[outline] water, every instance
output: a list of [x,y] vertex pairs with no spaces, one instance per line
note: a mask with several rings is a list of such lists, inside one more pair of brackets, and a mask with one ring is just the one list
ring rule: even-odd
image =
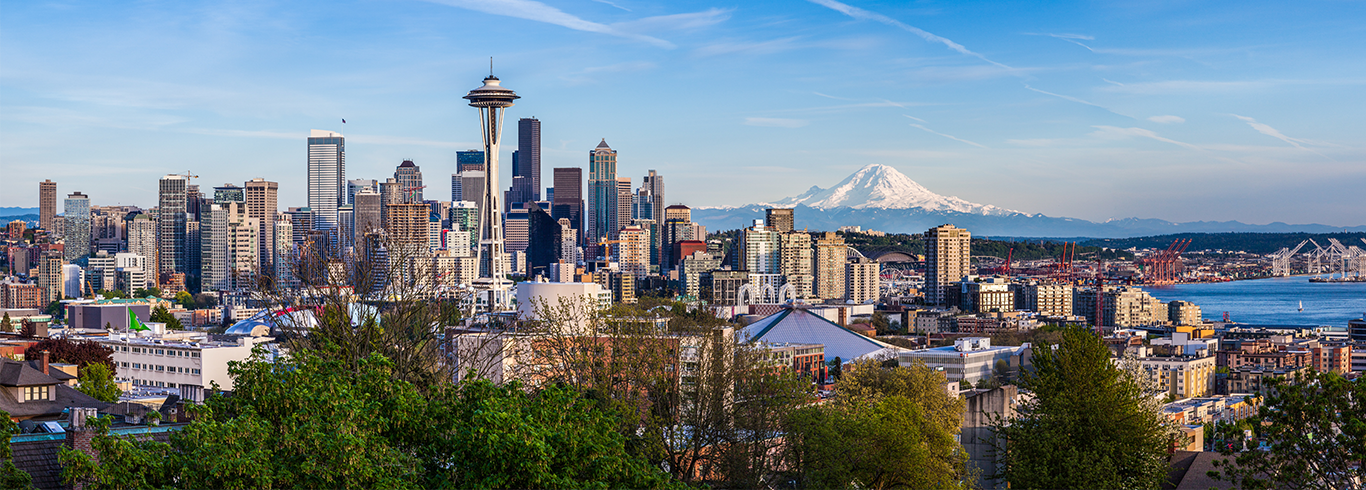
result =
[[[1169,286],[1143,286],[1151,295],[1165,302],[1175,300],[1189,301],[1201,307],[1203,316],[1210,320],[1221,320],[1224,311],[1228,312],[1231,320],[1241,323],[1262,324],[1323,325],[1344,329],[1350,319],[1362,318],[1366,310],[1366,283],[1310,283],[1307,276],[1296,276],[1206,284],[1184,284]],[[1302,300],[1304,312],[1297,311]]]

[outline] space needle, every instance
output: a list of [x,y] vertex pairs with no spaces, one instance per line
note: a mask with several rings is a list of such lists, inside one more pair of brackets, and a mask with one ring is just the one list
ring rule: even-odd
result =
[[504,110],[514,105],[513,100],[520,98],[515,92],[500,85],[500,80],[492,74],[492,62],[490,62],[490,75],[483,80],[483,85],[471,91],[463,98],[469,100],[469,105],[478,109],[480,113],[485,159],[485,174],[483,195],[479,204],[480,240],[476,257],[479,264],[479,276],[474,282],[473,286],[477,295],[476,301],[488,312],[505,311],[511,307],[510,289],[512,284],[507,278],[508,265],[504,257],[504,241],[499,193],[499,154],[502,132]]

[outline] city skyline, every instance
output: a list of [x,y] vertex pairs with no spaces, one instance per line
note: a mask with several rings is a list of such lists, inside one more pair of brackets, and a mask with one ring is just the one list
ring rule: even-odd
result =
[[[308,6],[255,7],[85,5],[62,11],[50,5],[11,5],[0,25],[4,29],[0,153],[8,182],[58,181],[61,195],[80,189],[96,204],[154,206],[160,176],[191,170],[204,187],[261,177],[279,183],[280,208],[307,205],[304,137],[315,128],[347,135],[349,178],[382,179],[406,158],[437,176],[454,172],[455,151],[478,148],[478,122],[459,101],[493,54],[496,73],[531,97],[508,115],[515,119],[537,117],[542,123],[542,169],[583,165],[582,154],[605,136],[621,154],[619,175],[637,178],[653,168],[670,178],[669,203],[701,207],[769,202],[797,194],[813,185],[828,186],[868,162],[891,165],[937,193],[1021,211],[1096,220],[1125,217],[1362,225],[1357,195],[1366,181],[1359,120],[1366,80],[1358,26],[1363,7],[1349,4],[1094,5],[1054,4],[1022,12],[1009,5],[953,5],[930,2],[904,5],[819,1],[751,5],[535,2],[411,2],[345,5],[316,19]],[[24,185],[0,199],[0,206],[38,207],[38,186]],[[492,45],[476,41],[494,34],[489,29],[527,33]],[[504,141],[503,160],[509,161],[516,141]]]

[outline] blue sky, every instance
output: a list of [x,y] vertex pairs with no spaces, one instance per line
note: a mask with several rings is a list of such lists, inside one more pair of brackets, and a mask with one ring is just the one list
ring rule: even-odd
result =
[[1366,2],[1187,2],[886,2],[831,0],[739,3],[623,0],[378,0],[324,2],[5,2],[0,20],[0,206],[36,206],[38,180],[56,179],[61,195],[80,189],[97,204],[154,205],[156,180],[165,173],[192,171],[203,188],[260,177],[281,182],[280,207],[305,205],[305,136],[311,128],[341,131],[348,137],[348,178],[384,178],[405,157],[421,165],[432,197],[446,200],[455,151],[476,146],[479,119],[460,97],[478,85],[494,55],[497,75],[523,97],[507,116],[542,119],[544,182],[555,166],[587,166],[587,153],[603,137],[620,153],[619,171],[637,183],[649,168],[666,176],[668,201],[696,206],[736,205],[794,196],[813,185],[830,186],[866,163],[887,163],[937,193],[1028,212],[1098,220],[1127,217],[1366,225]]

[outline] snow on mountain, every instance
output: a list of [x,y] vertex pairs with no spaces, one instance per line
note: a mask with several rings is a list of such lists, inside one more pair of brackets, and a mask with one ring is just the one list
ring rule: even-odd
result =
[[801,205],[824,210],[843,207],[857,209],[921,209],[929,211],[946,211],[995,216],[1025,214],[1018,211],[968,202],[959,198],[942,196],[927,189],[890,166],[870,163],[831,188],[825,189],[815,186],[797,196],[770,203],[758,203],[762,205],[781,207],[793,207]]

